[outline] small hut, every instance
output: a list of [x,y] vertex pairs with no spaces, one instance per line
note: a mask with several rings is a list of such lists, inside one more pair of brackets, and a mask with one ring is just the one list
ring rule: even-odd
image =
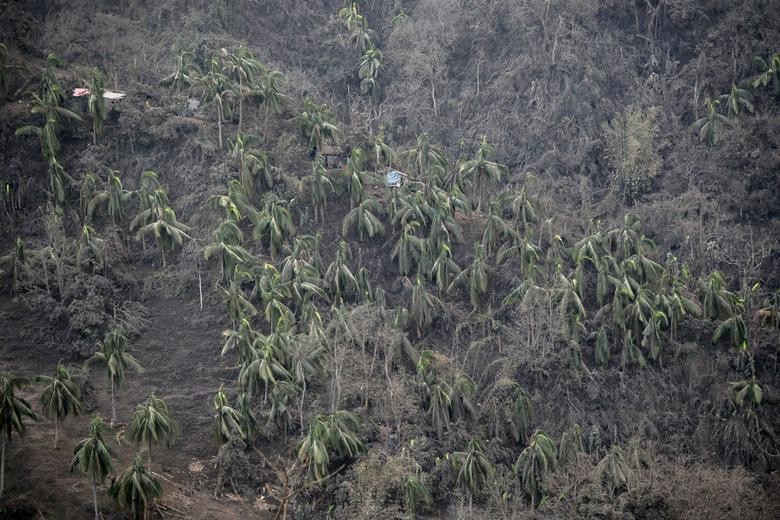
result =
[[329,169],[333,169],[341,167],[344,156],[344,152],[341,147],[328,145],[322,145],[317,154],[318,156],[322,158],[325,166]]

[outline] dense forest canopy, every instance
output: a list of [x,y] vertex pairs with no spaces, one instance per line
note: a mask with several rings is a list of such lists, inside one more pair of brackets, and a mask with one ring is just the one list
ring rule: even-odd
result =
[[362,1],[240,0],[83,1],[0,2],[0,317],[4,332],[0,347],[0,517],[15,518],[597,518],[772,518],[780,515],[777,499],[779,449],[780,219],[780,12],[773,2],[665,0],[430,0]]

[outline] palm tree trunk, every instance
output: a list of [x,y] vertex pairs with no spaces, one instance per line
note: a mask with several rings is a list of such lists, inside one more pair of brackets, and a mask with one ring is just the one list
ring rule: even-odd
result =
[[263,140],[266,144],[268,137],[269,115],[269,107],[266,99],[265,114],[264,122],[263,135]]
[[150,473],[151,473],[152,461],[152,455],[151,457],[152,451],[152,442],[151,435],[148,440],[148,468]]
[[59,419],[57,415],[55,413],[54,422],[55,429],[54,442],[54,449],[57,450],[58,448],[58,444],[59,424]]
[[93,502],[94,506],[95,520],[100,520],[99,510],[98,507],[97,498],[96,483],[94,479],[92,481],[92,486]]
[[222,150],[223,149],[222,132],[222,109],[221,104],[222,103],[218,104],[218,127],[219,145],[219,149]]
[[166,261],[164,247],[161,246],[160,248],[162,257],[162,265],[164,269],[166,266]]
[[239,99],[239,115],[238,130],[240,133],[242,129],[243,113],[243,101],[244,97],[243,92],[243,76],[239,72],[239,91],[238,95]]
[[0,441],[1,448],[0,449],[1,453],[0,458],[0,499],[2,499],[4,487],[4,474],[5,466],[6,444],[6,439],[4,435]]
[[111,385],[111,396],[112,412],[112,416],[110,426],[114,428],[116,421],[116,416],[115,393],[115,388],[114,377],[110,375]]

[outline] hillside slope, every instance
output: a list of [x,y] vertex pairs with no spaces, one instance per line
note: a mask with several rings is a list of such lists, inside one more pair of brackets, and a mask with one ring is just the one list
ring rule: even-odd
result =
[[[122,330],[143,373],[129,371],[116,392],[118,422],[107,437],[118,450],[113,476],[148,448],[128,440],[130,418],[151,392],[164,399],[182,430],[173,446],[155,445],[152,468],[166,492],[150,514],[166,518],[330,518],[770,518],[780,515],[777,496],[780,306],[780,169],[778,100],[780,13],[768,2],[527,0],[507,2],[438,0],[375,2],[185,0],[66,3],[51,1],[0,3],[4,81],[0,83],[0,254],[0,307],[2,375],[49,375],[62,360],[82,389],[83,415],[63,418],[59,452],[49,448],[54,429],[44,417],[8,445],[2,515],[11,518],[84,518],[93,508],[87,477],[68,471],[72,447],[87,434],[91,415],[111,416],[111,387],[104,365],[84,366],[112,330]],[[93,125],[98,111],[72,89],[100,87],[128,94]],[[335,143],[342,152],[337,168],[320,167],[316,154]],[[111,518],[125,514],[105,495],[110,479],[99,487],[99,508]],[[395,168],[407,174],[403,188],[387,188],[383,174]],[[39,385],[19,390],[41,416]],[[217,436],[215,415],[229,419],[232,407],[237,422]]]

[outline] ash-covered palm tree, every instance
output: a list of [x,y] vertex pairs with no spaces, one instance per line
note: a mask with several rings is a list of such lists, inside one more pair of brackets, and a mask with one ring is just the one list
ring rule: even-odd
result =
[[341,132],[335,122],[335,116],[325,104],[317,105],[311,98],[307,98],[304,102],[304,109],[299,118],[300,124],[304,137],[308,139],[309,147],[314,150],[320,150],[322,146],[325,142],[337,142],[341,134]]
[[323,161],[321,157],[316,157],[312,164],[312,173],[301,180],[301,191],[308,191],[314,208],[314,223],[324,223],[324,211],[327,206],[327,191],[334,192],[334,186],[332,181],[328,175]]
[[97,498],[97,485],[103,482],[113,469],[112,460],[115,456],[114,450],[104,441],[103,434],[105,425],[100,416],[95,416],[91,423],[89,436],[81,440],[74,449],[74,457],[71,464],[71,471],[77,468],[90,479],[92,490],[94,506],[95,520],[100,520],[101,516],[99,512]]
[[509,171],[507,166],[487,160],[493,150],[491,146],[487,143],[486,136],[483,136],[474,159],[466,161],[460,165],[460,171],[462,176],[475,178],[475,191],[478,197],[477,211],[480,211],[484,198],[485,188],[489,181],[499,183],[502,175],[507,175]]
[[83,225],[80,235],[75,244],[77,249],[76,258],[77,265],[82,268],[92,266],[92,270],[104,263],[104,250],[105,240],[98,237],[94,229],[88,225]]
[[347,297],[358,293],[359,289],[359,284],[349,265],[352,255],[352,253],[348,243],[342,240],[339,243],[334,261],[328,267],[323,278],[333,297],[335,302],[343,301]]
[[143,371],[140,364],[129,352],[129,348],[128,339],[124,331],[115,328],[107,333],[99,347],[100,349],[87,361],[87,365],[97,362],[105,363],[111,386],[111,397],[112,411],[111,426],[115,426],[116,420],[115,387],[119,387],[124,380],[127,369],[132,369],[139,373]]
[[159,85],[171,88],[178,93],[185,87],[190,87],[195,84],[200,73],[198,67],[192,62],[193,54],[189,52],[181,52],[175,56],[175,67],[172,73],[160,80]]
[[531,500],[532,509],[535,506],[544,489],[545,480],[557,465],[557,448],[554,441],[544,432],[538,430],[531,438],[528,445],[521,453],[513,467],[515,473],[520,479],[524,490]]
[[178,439],[181,429],[179,425],[172,416],[165,401],[157,397],[152,392],[145,402],[137,406],[127,430],[127,437],[138,445],[145,444],[148,450],[148,465],[151,470],[152,458],[152,445],[162,443],[169,447]]
[[121,509],[130,510],[132,520],[138,520],[142,515],[145,520],[149,518],[149,507],[154,501],[162,496],[162,487],[151,471],[151,467],[144,467],[140,454],[136,454],[131,465],[123,472],[111,486],[109,490],[109,495],[114,498]]
[[425,132],[418,137],[414,147],[402,153],[402,157],[406,162],[416,173],[419,180],[428,184],[439,186],[445,174],[449,165],[446,155],[440,150],[430,143],[430,139]]
[[169,207],[165,207],[160,214],[157,215],[156,220],[142,227],[138,231],[138,238],[144,237],[148,234],[152,234],[156,242],[161,253],[163,267],[166,267],[166,251],[171,251],[177,246],[181,246],[185,238],[191,238],[188,234],[190,228],[177,220],[175,212]]
[[448,292],[452,292],[457,287],[463,285],[467,287],[471,304],[476,309],[484,296],[488,293],[489,285],[489,275],[492,269],[488,265],[485,258],[485,249],[483,245],[477,243],[475,246],[475,255],[471,265],[465,268],[453,279],[448,288]]
[[340,410],[328,415],[319,415],[314,418],[302,443],[298,450],[298,459],[308,467],[307,480],[321,482],[329,476],[330,452],[335,452],[340,458],[352,458],[365,449],[357,433],[361,425],[356,416],[348,411]]
[[483,490],[488,482],[494,475],[495,469],[485,453],[483,443],[479,440],[474,439],[469,442],[465,450],[450,454],[449,459],[452,466],[457,472],[456,484],[463,489],[469,494],[469,499],[470,505],[474,496],[479,495]]
[[197,85],[201,88],[203,101],[208,105],[213,105],[218,125],[218,137],[219,149],[223,150],[223,135],[222,126],[223,120],[231,114],[233,105],[232,102],[236,95],[237,86],[228,76],[222,73],[220,62],[216,59],[212,59],[209,72],[204,75],[198,80]]
[[58,450],[59,425],[60,421],[69,415],[79,415],[81,411],[80,389],[72,379],[69,370],[59,362],[56,368],[54,377],[48,376],[39,376],[35,381],[45,385],[40,395],[43,414],[54,421],[55,431],[53,448]]
[[0,431],[0,499],[2,499],[4,487],[5,460],[7,447],[11,442],[14,431],[21,437],[26,433],[25,417],[35,421],[37,417],[28,402],[22,398],[16,396],[16,391],[21,389],[29,383],[26,378],[7,375],[3,375],[0,379],[0,427],[3,431]]
[[114,225],[119,225],[124,222],[126,204],[130,201],[134,193],[123,188],[122,182],[118,171],[113,170],[109,170],[104,190],[95,192],[87,208],[87,215],[92,217],[98,209],[105,206],[106,212]]
[[215,424],[217,440],[220,445],[224,444],[233,438],[238,438],[245,439],[246,435],[242,426],[242,418],[240,412],[230,405],[227,395],[224,390],[223,384],[221,385],[213,400],[213,404],[215,411]]
[[360,241],[363,241],[365,237],[372,238],[375,236],[384,234],[385,230],[384,226],[379,219],[377,215],[383,208],[376,199],[370,198],[365,198],[345,216],[342,225],[342,235],[346,237],[351,230],[355,230]]
[[427,291],[421,276],[418,275],[415,283],[412,288],[412,294],[409,309],[410,316],[414,321],[416,325],[418,339],[421,336],[423,331],[427,330],[435,319],[444,311],[444,305],[441,300]]
[[243,110],[244,98],[253,95],[252,91],[255,89],[255,78],[264,72],[265,68],[250,49],[249,50],[242,41],[233,53],[226,53],[224,68],[227,75],[237,82],[237,88],[235,94],[239,102],[239,116],[238,131],[241,132],[243,121]]
[[205,260],[209,260],[213,257],[218,256],[220,260],[220,269],[223,280],[227,280],[228,277],[234,273],[237,267],[249,261],[252,257],[251,253],[240,245],[243,240],[243,233],[233,220],[224,220],[218,225],[217,229],[213,232],[214,242],[205,247],[203,253]]
[[104,91],[104,85],[103,74],[98,68],[94,68],[92,74],[92,80],[87,104],[88,110],[93,119],[93,145],[96,145],[97,136],[102,133],[103,127],[108,115],[105,101],[103,97]]
[[275,200],[271,200],[262,210],[253,216],[254,223],[253,232],[253,239],[260,241],[265,243],[270,253],[272,260],[275,261],[280,254],[287,254],[289,251],[289,244],[292,240],[296,232],[291,213],[284,202]]

